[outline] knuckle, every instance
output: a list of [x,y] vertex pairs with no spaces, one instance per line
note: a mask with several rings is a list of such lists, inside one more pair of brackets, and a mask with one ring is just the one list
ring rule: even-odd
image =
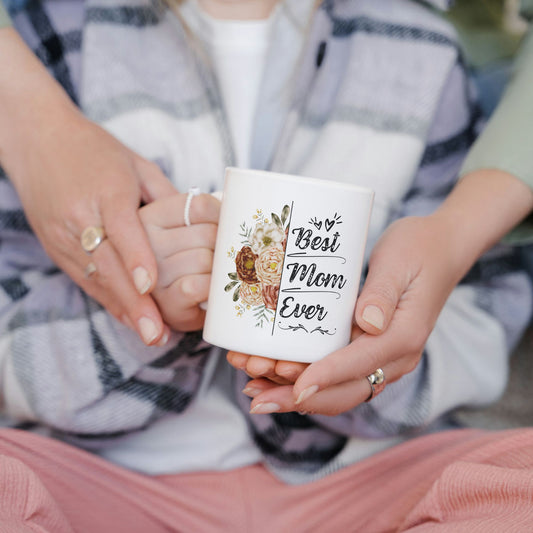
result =
[[195,290],[194,279],[188,276],[186,277],[181,277],[171,283],[168,288],[173,291],[177,291],[178,295],[177,301],[180,302],[180,307],[185,308],[189,307],[192,301],[189,293]]
[[148,172],[153,173],[161,172],[161,169],[158,164],[151,160],[146,160],[148,159],[141,158],[139,162],[140,165],[144,167],[144,170]]
[[284,361],[278,361],[275,366],[275,373],[280,377],[291,382],[295,381],[298,377],[300,375],[301,371],[293,365],[289,365]]
[[219,202],[212,195],[208,194],[200,194],[194,198],[191,207],[194,211],[195,215],[202,220],[208,220],[213,221],[218,218]]
[[381,283],[376,285],[371,288],[371,295],[370,293],[366,296],[365,300],[369,301],[371,299],[383,304],[387,306],[396,306],[398,298],[397,292],[394,286],[388,283]]
[[81,244],[74,234],[64,225],[52,223],[46,229],[46,242],[42,244],[47,248],[51,243],[55,249],[66,250],[72,250],[75,245],[77,251],[81,251]]
[[99,217],[95,214],[99,212],[98,203],[91,197],[87,198],[85,197],[82,199],[75,200],[63,207],[64,212],[63,216],[66,225],[72,229],[75,228],[81,232],[88,224],[99,224]]
[[214,254],[212,250],[204,249],[199,249],[197,255],[198,271],[201,273],[207,273],[211,272],[213,263],[213,258]]
[[203,241],[205,241],[206,245],[214,249],[217,233],[217,226],[214,224],[202,224],[201,227],[201,236]]
[[[382,366],[391,358],[391,354],[387,351],[385,347],[376,344],[372,349],[365,353],[366,367],[371,372],[375,371],[375,369]],[[352,376],[355,378],[357,377],[361,378],[366,376],[364,375],[362,376]]]
[[194,209],[196,215],[200,215],[204,213],[208,209],[209,203],[208,204],[209,199],[209,195],[205,194],[200,194],[195,197],[191,204],[191,209]]

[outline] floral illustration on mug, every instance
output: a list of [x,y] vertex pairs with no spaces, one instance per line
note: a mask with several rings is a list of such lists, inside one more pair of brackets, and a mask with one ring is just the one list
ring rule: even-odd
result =
[[227,255],[235,261],[236,271],[227,274],[231,281],[223,288],[227,292],[233,291],[233,300],[236,304],[237,316],[241,316],[248,310],[252,311],[256,320],[256,327],[263,327],[265,323],[273,321],[277,304],[289,225],[290,206],[285,205],[279,215],[272,213],[270,221],[263,213],[261,209],[257,209],[253,217],[254,222],[250,225],[245,222],[240,226],[241,246],[238,251],[233,246]]

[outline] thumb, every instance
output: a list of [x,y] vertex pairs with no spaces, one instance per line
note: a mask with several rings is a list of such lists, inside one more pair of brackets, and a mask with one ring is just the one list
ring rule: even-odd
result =
[[142,195],[142,199],[145,203],[149,203],[157,199],[163,198],[176,193],[177,191],[168,178],[166,177],[157,164],[139,157],[137,157],[135,163],[138,174]]
[[410,284],[410,279],[398,261],[387,260],[386,254],[378,254],[371,258],[368,274],[356,304],[355,315],[355,321],[358,326],[367,333],[376,335],[385,331],[389,324],[403,295]]

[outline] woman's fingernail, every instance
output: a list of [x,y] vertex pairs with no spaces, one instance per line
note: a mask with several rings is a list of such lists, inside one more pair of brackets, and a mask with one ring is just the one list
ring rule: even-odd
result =
[[278,404],[270,402],[266,402],[264,403],[260,403],[258,404],[250,410],[251,415],[252,414],[267,414],[275,412],[277,412],[280,410],[280,406]]
[[138,320],[138,324],[141,336],[144,342],[148,345],[152,343],[158,336],[159,332],[154,322],[150,319],[146,317],[142,317]]
[[250,397],[254,398],[254,397],[264,391],[260,390],[262,389],[250,387],[247,387],[242,390],[242,391],[244,394]]
[[157,343],[158,348],[159,347],[162,347],[166,345],[169,339],[169,333],[165,331],[161,338]]
[[143,267],[138,267],[134,268],[133,274],[133,278],[135,286],[139,294],[143,295],[147,293],[152,285],[152,281],[150,276],[147,270]]
[[380,330],[382,330],[384,325],[384,315],[382,311],[379,307],[373,305],[369,305],[365,307],[362,315],[362,319],[366,322]]
[[319,388],[317,385],[312,385],[303,390],[298,397],[298,398],[295,403],[297,405],[308,399],[311,396],[317,392]]

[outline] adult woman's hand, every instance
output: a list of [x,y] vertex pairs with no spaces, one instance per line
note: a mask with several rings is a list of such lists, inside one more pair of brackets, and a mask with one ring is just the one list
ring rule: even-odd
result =
[[245,370],[252,378],[244,391],[254,398],[251,408],[254,413],[279,412],[295,410],[330,415],[341,413],[363,402],[369,397],[370,386],[366,377],[379,368],[383,369],[388,384],[416,368],[428,337],[449,294],[479,256],[497,241],[533,208],[533,194],[529,188],[511,175],[495,170],[482,170],[465,177],[437,212],[426,217],[408,217],[397,221],[386,230],[372,252],[369,264],[369,272],[356,306],[355,317],[357,328],[351,344],[308,366],[300,364],[232,353],[227,358],[233,366]]
[[[0,34],[0,110],[0,161],[18,192],[29,223],[52,260],[89,294],[97,300],[116,317],[136,330],[146,344],[154,344],[167,335],[159,311],[149,294],[156,284],[157,272],[155,260],[137,212],[140,204],[176,191],[156,165],[143,159],[124,146],[100,127],[84,118],[19,37],[13,29],[1,29]],[[83,251],[80,240],[83,230],[89,226],[102,226],[107,237],[89,256]],[[93,264],[92,272],[86,270],[89,263]]]
[[[383,331],[379,336],[365,332],[359,327],[355,328],[349,345],[304,368],[301,364],[249,357],[245,363],[246,372],[254,378],[247,386],[247,392],[254,396],[251,409],[255,413],[296,410],[334,416],[350,409],[368,399],[371,389],[366,376],[371,374],[378,368],[382,368],[389,384],[414,369],[420,358],[426,340],[449,293],[458,280],[453,276],[446,242],[437,242],[434,236],[444,232],[438,226],[441,222],[432,218],[418,218],[412,217],[396,222],[388,228],[373,251],[369,264],[369,273],[365,286],[370,293],[361,295],[368,306],[378,307],[391,315],[389,324],[381,323]],[[294,381],[294,385],[273,386],[272,374]],[[229,361],[242,367],[244,356],[230,354]],[[371,318],[375,318],[376,311],[371,309]],[[368,329],[377,330],[374,323]],[[357,308],[356,317],[362,313]]]

